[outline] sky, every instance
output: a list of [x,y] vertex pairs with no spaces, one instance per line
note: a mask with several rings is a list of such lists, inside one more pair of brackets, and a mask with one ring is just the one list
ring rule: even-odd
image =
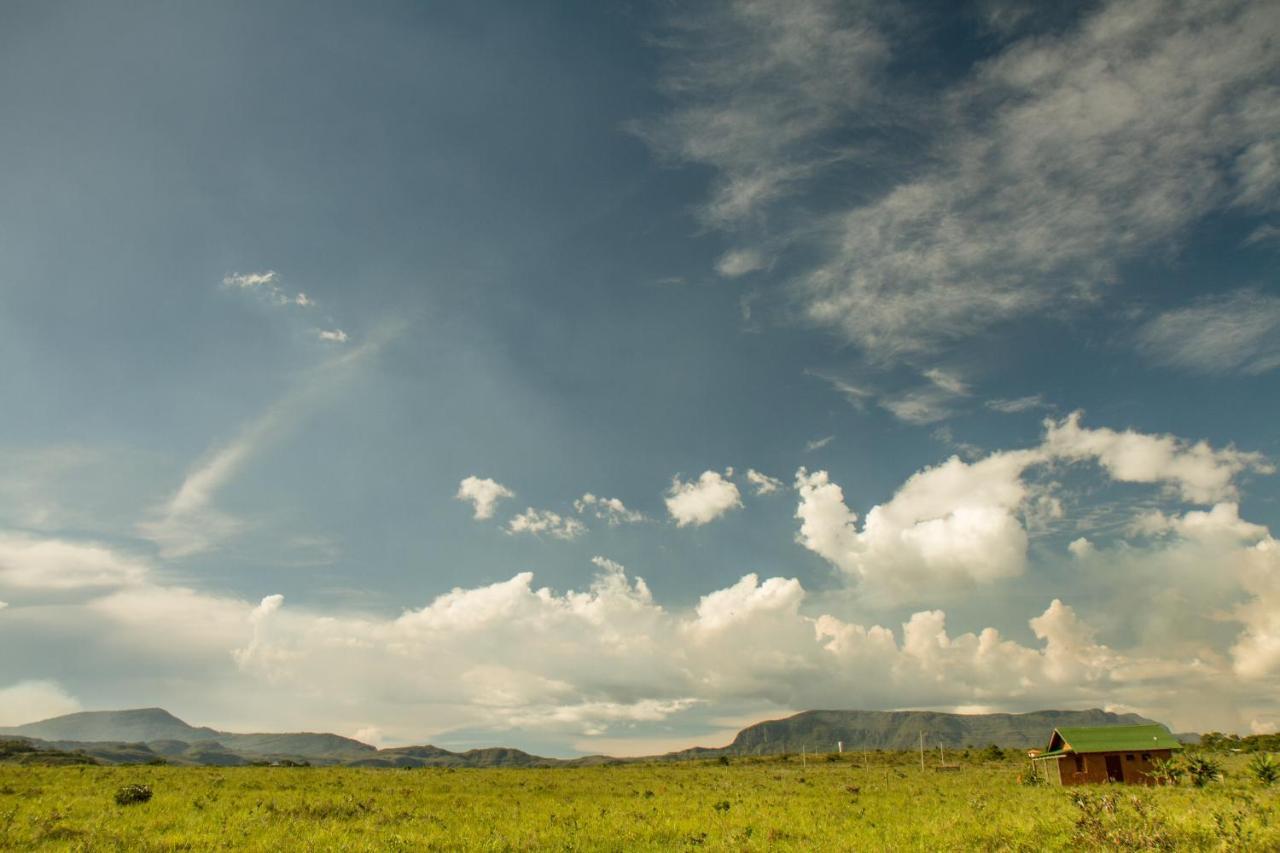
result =
[[691,3],[15,2],[0,9],[0,726],[81,710],[161,706],[193,723],[237,731],[328,730],[376,744],[509,745],[550,755],[639,754],[727,742],[741,725],[810,708],[1000,711],[1096,707],[1146,714],[1181,731],[1275,732],[1280,725],[1280,280],[1280,5],[1105,0],[1053,9],[1018,0],[941,3],[732,0]]

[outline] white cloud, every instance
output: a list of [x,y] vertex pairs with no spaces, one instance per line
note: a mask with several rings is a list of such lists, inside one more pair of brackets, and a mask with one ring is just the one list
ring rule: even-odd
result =
[[349,340],[349,336],[342,329],[333,329],[331,330],[317,330],[318,337],[324,341],[335,343],[345,343]]
[[558,539],[573,540],[587,531],[585,525],[576,518],[563,516],[551,510],[541,510],[530,507],[513,518],[507,524],[507,532],[512,534],[527,533],[535,535],[546,534]]
[[[928,351],[1035,311],[1063,311],[1098,298],[1130,257],[1176,245],[1202,217],[1234,208],[1253,213],[1274,209],[1280,183],[1280,112],[1274,108],[1280,10],[1270,4],[1215,1],[1170,5],[1149,0],[1109,0],[1082,11],[1074,25],[1057,33],[1035,32],[1010,43],[933,101],[894,86],[881,73],[896,50],[913,49],[914,30],[876,4],[739,0],[675,24],[664,81],[674,110],[644,135],[661,154],[713,167],[715,176],[703,217],[712,225],[758,233],[761,225],[781,222],[780,231],[762,239],[799,241],[819,260],[798,278],[810,319],[835,328],[882,360]],[[825,178],[858,189],[816,228],[807,209],[788,210],[779,202],[802,185]],[[881,133],[863,134],[872,114],[881,122]],[[1026,17],[1001,14],[1002,32]],[[873,179],[859,182],[848,173],[859,166]],[[898,182],[882,186],[900,163]],[[859,140],[860,149],[840,146],[847,139]]]
[[399,332],[401,326],[388,326],[374,334],[366,343],[330,358],[313,368],[292,390],[269,406],[260,416],[246,424],[231,442],[213,448],[188,473],[172,497],[149,510],[146,518],[134,527],[140,535],[158,544],[164,557],[184,557],[210,550],[241,532],[245,527],[244,522],[218,510],[212,503],[218,492],[239,473],[252,457],[290,428],[319,402],[324,401],[335,386],[349,378],[352,372]]
[[685,483],[676,476],[664,499],[669,513],[679,527],[704,525],[718,518],[731,510],[742,506],[739,488],[728,478],[732,477],[732,469],[727,469],[724,475],[710,470],[703,472],[697,480]]
[[472,502],[475,520],[483,520],[493,517],[498,501],[516,496],[513,491],[489,478],[480,478],[473,475],[465,478],[461,481],[454,499]]
[[620,499],[600,497],[590,493],[586,493],[574,503],[575,511],[581,514],[589,514],[607,522],[609,526],[616,526],[626,523],[638,523],[644,521],[644,514],[628,509]]
[[0,689],[0,726],[17,726],[79,711],[81,707],[80,703],[55,682],[40,680],[19,682]]
[[709,165],[717,171],[711,199],[701,212],[706,221],[723,226],[749,219],[815,173],[822,165],[842,156],[826,136],[831,129],[851,118],[876,94],[876,72],[889,57],[884,39],[864,20],[859,6],[816,0],[754,0],[713,4],[683,11],[675,18],[665,41],[671,50],[662,83],[677,105],[667,118],[636,130],[660,153],[675,159]]
[[353,739],[374,746],[381,749],[385,742],[385,736],[380,727],[373,725],[369,725],[358,728],[352,735]]
[[1167,311],[1145,324],[1138,332],[1138,348],[1148,358],[1157,363],[1201,373],[1220,373],[1239,371],[1248,374],[1260,374],[1280,367],[1280,298],[1253,291],[1239,291],[1226,296],[1204,299],[1188,307]]
[[971,394],[968,383],[949,370],[937,367],[924,370],[921,375],[927,382],[889,392],[884,392],[816,371],[806,372],[827,382],[853,406],[861,411],[869,400],[875,399],[878,405],[904,422],[921,425],[937,422],[953,414],[956,401]]
[[1001,413],[1010,414],[1019,413],[1042,408],[1048,408],[1041,394],[1013,398],[1006,399],[1000,398],[987,400],[984,405],[988,408]]
[[[511,729],[594,736],[656,730],[702,707],[808,708],[843,704],[851,694],[869,708],[983,706],[1016,710],[1047,704],[1122,704],[1185,726],[1222,727],[1223,718],[1241,725],[1270,713],[1280,665],[1280,553],[1269,533],[1244,526],[1232,506],[1171,521],[1171,540],[1103,552],[1095,563],[1140,589],[1143,612],[1164,610],[1169,602],[1151,593],[1152,587],[1184,587],[1191,574],[1157,585],[1161,571],[1194,571],[1213,584],[1214,598],[1191,586],[1201,622],[1215,606],[1241,626],[1232,648],[1215,651],[1205,640],[1120,648],[1104,642],[1093,624],[1061,599],[1029,621],[1037,642],[1027,645],[1004,638],[994,627],[952,634],[942,609],[920,609],[898,625],[856,625],[812,600],[797,579],[746,574],[734,584],[705,593],[692,609],[668,610],[657,604],[645,582],[602,556],[588,590],[561,592],[535,587],[528,571],[486,586],[456,589],[393,618],[284,605],[276,594],[254,603],[145,581],[65,611],[63,640],[127,656],[132,670],[183,671],[182,703],[196,707],[224,693],[263,709],[269,723],[304,703],[309,727],[355,732],[373,719],[388,741],[419,741],[456,727],[486,732],[495,743],[509,738]],[[949,463],[921,474],[896,494],[894,512],[937,513],[967,489],[996,506],[1010,487],[1003,473]],[[1136,612],[1129,600],[1089,594],[1107,621]],[[1205,716],[1204,695],[1226,700],[1233,716]],[[1084,563],[1072,583],[1084,590],[1096,579]],[[1172,610],[1180,635],[1194,635],[1195,626]],[[1242,590],[1249,599],[1233,611],[1229,604]],[[351,719],[351,696],[359,696],[359,719]],[[993,466],[1015,466],[1016,460],[998,458]]]
[[978,67],[976,74],[950,94],[954,124],[939,131],[938,167],[905,181],[873,203],[851,209],[839,220],[829,259],[807,277],[810,316],[884,356],[926,350],[946,340],[969,336],[1001,320],[1095,296],[1099,285],[1115,279],[1119,263],[1141,251],[1177,240],[1198,217],[1235,204],[1258,206],[1276,177],[1264,168],[1240,168],[1248,155],[1280,129],[1280,114],[1264,105],[1273,98],[1270,80],[1280,63],[1271,44],[1278,27],[1275,8],[1219,2],[1170,7],[1144,0],[1116,0],[1103,5],[1063,37],[1030,37]]
[[726,278],[736,278],[765,268],[769,263],[762,253],[754,249],[739,249],[727,252],[718,259],[715,266],[718,274]]
[[273,288],[277,285],[278,279],[277,273],[271,270],[260,273],[249,273],[245,274],[231,273],[224,277],[223,282],[225,286],[244,289],[265,288]]
[[[291,296],[282,285],[280,275],[274,271],[270,271],[244,274],[232,273],[224,277],[222,283],[226,287],[257,293],[261,298],[270,304],[279,307],[295,306],[305,308],[315,306],[315,301],[305,293],[300,291]],[[321,333],[322,338],[325,334],[336,334],[343,335],[340,342],[347,340],[344,334],[339,331],[334,333]]]
[[795,485],[800,498],[795,516],[802,521],[796,540],[857,580],[869,591],[892,600],[913,600],[1021,574],[1026,562],[1027,534],[1018,515],[1028,491],[1020,476],[1039,457],[1032,451],[996,453],[980,461],[968,464],[955,456],[939,466],[922,470],[909,479],[888,503],[871,508],[860,528],[857,515],[845,505],[842,489],[823,471],[798,471]]
[[1092,556],[1096,551],[1094,544],[1088,539],[1084,537],[1080,537],[1068,543],[1068,550],[1077,560],[1085,560]]
[[1135,483],[1165,483],[1176,488],[1185,500],[1197,503],[1210,503],[1235,497],[1238,491],[1233,478],[1245,471],[1271,473],[1274,469],[1261,454],[1239,451],[1231,447],[1215,451],[1206,441],[1190,444],[1170,435],[1150,435],[1129,430],[1119,432],[1106,428],[1091,429],[1080,426],[1081,412],[1076,412],[1059,422],[1046,420],[1044,450],[1055,457],[1066,460],[1097,460],[1114,480]]
[[923,370],[923,377],[928,380],[928,384],[882,396],[878,403],[900,420],[917,425],[933,423],[951,416],[956,399],[968,396],[970,392],[968,384],[952,372],[939,368]]
[[833,434],[807,442],[804,448],[805,452],[812,452],[823,448],[830,444],[836,438]]
[[746,473],[746,478],[755,488],[754,494],[758,496],[770,494],[775,492],[782,488],[784,484],[781,480],[764,474],[753,469],[749,469]]
[[1268,223],[1264,223],[1253,230],[1245,240],[1243,245],[1250,246],[1275,242],[1280,242],[1280,226]]
[[0,586],[45,590],[64,590],[126,586],[139,583],[148,575],[148,567],[142,561],[119,554],[110,548],[100,544],[45,538],[34,538],[20,534],[0,533]]
[[[996,452],[972,463],[956,457],[911,476],[887,503],[873,506],[862,521],[845,503],[843,490],[823,471],[797,473],[799,543],[829,561],[870,594],[888,601],[911,600],[1021,575],[1027,562],[1028,529],[1047,528],[1065,515],[1061,500],[1050,492],[1030,489],[1023,478],[1027,469],[1059,461],[1097,461],[1112,480],[1167,485],[1185,500],[1201,503],[1230,500],[1239,493],[1234,479],[1244,471],[1269,472],[1273,469],[1260,454],[1212,447],[1206,442],[1192,444],[1175,437],[1083,427],[1079,411],[1060,421],[1046,420],[1043,444],[1026,450]],[[1188,513],[1172,522],[1159,512],[1137,519],[1135,529],[1147,535],[1170,531],[1189,538],[1221,537],[1256,540],[1265,529],[1240,520],[1235,504],[1223,503],[1207,513]],[[1071,552],[1081,558],[1087,555],[1086,540],[1072,543]]]

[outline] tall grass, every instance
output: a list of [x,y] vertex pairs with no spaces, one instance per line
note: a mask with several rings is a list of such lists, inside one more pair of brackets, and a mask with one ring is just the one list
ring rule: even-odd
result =
[[[1019,784],[1022,762],[970,760],[956,773],[921,772],[912,755],[845,755],[830,759],[779,758],[563,769],[389,770],[302,768],[58,767],[0,765],[0,849],[161,850],[249,849],[258,850],[634,850],[1045,849],[1280,849],[1280,788],[1262,785],[1246,772],[1244,759],[1228,759],[1224,780],[1205,786],[1059,788]],[[149,786],[154,795],[147,801],[117,806],[114,794],[127,785]]]

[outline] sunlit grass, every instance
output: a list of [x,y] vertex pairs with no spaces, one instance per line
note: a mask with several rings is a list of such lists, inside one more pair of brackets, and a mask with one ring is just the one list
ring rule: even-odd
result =
[[[391,770],[300,768],[57,767],[0,765],[0,847],[11,849],[175,850],[190,849],[666,850],[688,848],[750,850],[929,849],[1086,849],[1109,845],[1125,849],[1280,849],[1280,788],[1263,786],[1248,776],[1243,759],[1229,761],[1226,779],[1202,789],[1113,786],[1069,789],[1020,785],[1021,763],[969,762],[958,772],[921,771],[906,754],[838,757],[736,760],[732,763],[645,764],[571,769]],[[148,785],[155,795],[147,802],[118,806],[114,795],[123,785]]]

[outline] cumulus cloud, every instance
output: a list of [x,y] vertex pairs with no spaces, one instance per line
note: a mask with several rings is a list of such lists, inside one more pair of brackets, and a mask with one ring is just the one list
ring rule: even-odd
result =
[[[1274,469],[1261,454],[1211,446],[1206,442],[1190,443],[1173,436],[1084,427],[1079,411],[1059,421],[1046,419],[1043,443],[1025,450],[999,451],[971,463],[956,457],[916,473],[903,484],[888,502],[873,506],[862,520],[846,505],[842,488],[824,471],[799,470],[796,476],[798,543],[823,557],[870,593],[891,600],[908,600],[1021,575],[1027,562],[1028,530],[1050,525],[1065,514],[1060,498],[1042,489],[1031,490],[1024,477],[1029,468],[1060,462],[1095,461],[1115,481],[1166,485],[1184,500],[1199,503],[1223,502],[1238,495],[1237,476],[1246,471],[1270,472]],[[1262,529],[1239,519],[1234,503],[1223,503],[1208,513],[1192,512],[1171,521],[1158,511],[1135,520],[1136,530],[1149,535],[1172,531],[1188,538],[1213,534],[1257,539]],[[1083,559],[1092,547],[1085,539],[1071,544],[1071,553]]]
[[[70,610],[61,630],[91,648],[107,647],[128,653],[135,666],[209,673],[184,692],[187,703],[224,690],[257,697],[276,713],[305,699],[311,724],[348,732],[366,726],[372,714],[387,739],[404,742],[461,727],[498,739],[514,728],[597,738],[642,724],[666,724],[700,707],[804,708],[846,704],[849,694],[871,708],[987,705],[1005,709],[1058,704],[1125,704],[1151,713],[1205,721],[1191,696],[1227,696],[1244,722],[1269,712],[1280,667],[1280,552],[1266,528],[1244,527],[1233,506],[1173,517],[1163,540],[1099,554],[1142,587],[1147,610],[1166,605],[1146,592],[1162,570],[1196,571],[1212,580],[1221,612],[1240,626],[1234,644],[1216,654],[1208,631],[1195,643],[1122,648],[1104,641],[1090,619],[1063,597],[1028,615],[1034,643],[1018,643],[991,626],[953,632],[943,609],[912,612],[901,624],[858,624],[813,601],[797,579],[744,574],[736,583],[707,592],[688,610],[659,606],[646,583],[606,557],[595,558],[597,573],[584,591],[537,588],[529,571],[495,583],[453,590],[398,615],[389,617],[285,605],[277,594],[251,602],[148,581],[117,589]],[[935,557],[912,531],[911,518],[939,515],[970,490],[974,505],[1007,507],[1015,459],[997,458],[988,469],[949,462],[920,474],[895,494],[889,515],[901,527],[906,566]],[[865,525],[860,529],[829,481],[801,476],[813,508],[823,506],[847,524],[824,528],[835,544],[851,552],[853,569],[879,555]],[[361,720],[347,723],[351,695],[359,695]],[[962,525],[939,533],[964,542]],[[1179,633],[1193,633],[1188,620],[1179,619]]]
[[[1096,642],[1093,631],[1064,603],[1055,601],[1031,623],[1042,645],[1033,648],[1003,639],[995,629],[951,636],[942,611],[919,611],[899,628],[854,625],[831,615],[805,615],[806,592],[796,579],[747,575],[731,586],[705,594],[690,612],[670,612],[655,604],[643,580],[629,580],[620,565],[601,559],[601,571],[585,592],[535,589],[529,572],[485,587],[454,590],[391,621],[294,613],[242,667],[274,686],[342,684],[374,703],[392,691],[400,704],[462,701],[472,725],[601,734],[637,722],[662,722],[699,704],[765,697],[782,706],[813,707],[842,702],[853,689],[868,706],[971,703],[990,696],[1062,700],[1096,695],[1117,688],[1109,673],[1132,660]],[[428,677],[405,676],[424,655],[437,662]],[[291,663],[281,670],[264,662],[283,656]]]
[[0,586],[39,590],[63,590],[116,587],[138,584],[147,576],[149,569],[143,561],[123,555],[102,544],[47,538],[35,538],[24,535],[0,532]]
[[724,474],[709,470],[702,473],[696,481],[683,482],[676,476],[664,499],[669,514],[679,527],[704,525],[718,518],[731,510],[742,506],[739,489],[731,480],[733,469],[727,469]]
[[1206,504],[1235,497],[1239,492],[1233,479],[1242,472],[1251,471],[1270,474],[1275,469],[1261,454],[1241,451],[1232,448],[1214,449],[1205,441],[1191,444],[1171,435],[1152,435],[1129,430],[1120,432],[1107,428],[1090,429],[1081,426],[1082,413],[1076,412],[1061,421],[1045,421],[1046,433],[1043,448],[1054,457],[1065,460],[1096,460],[1114,480],[1133,483],[1164,483],[1175,489],[1187,501]]
[[1138,349],[1148,358],[1157,363],[1201,373],[1215,374],[1237,371],[1249,374],[1261,374],[1280,367],[1280,297],[1245,290],[1224,296],[1204,299],[1190,306],[1164,312],[1144,325],[1138,332]]
[[0,688],[0,726],[17,726],[79,711],[81,707],[80,703],[55,682],[42,680],[23,681]]
[[531,507],[509,520],[506,530],[510,534],[527,533],[535,535],[546,534],[558,539],[573,540],[587,531],[585,525],[576,518],[562,516],[554,511],[536,509]]
[[754,494],[760,496],[773,493],[781,489],[784,485],[782,481],[752,469],[748,469],[746,476],[747,480],[754,488]]
[[1068,543],[1068,550],[1077,560],[1085,560],[1092,556],[1096,551],[1094,544],[1087,537],[1080,537]]
[[638,523],[644,521],[644,514],[628,509],[620,499],[600,497],[588,492],[574,502],[575,511],[584,515],[589,514],[605,522],[612,527],[627,523]]
[[497,504],[500,500],[516,496],[512,490],[490,478],[481,478],[471,475],[461,481],[454,499],[472,503],[474,510],[474,519],[481,520],[492,518]]
[[1018,515],[1028,492],[1021,473],[1039,458],[1031,451],[996,453],[978,462],[966,463],[957,457],[913,475],[887,503],[873,507],[859,527],[857,515],[846,506],[842,489],[823,470],[811,473],[802,468],[795,477],[799,501],[795,516],[801,521],[797,541],[870,589],[895,600],[906,600],[1022,574],[1026,560],[1027,534]]

